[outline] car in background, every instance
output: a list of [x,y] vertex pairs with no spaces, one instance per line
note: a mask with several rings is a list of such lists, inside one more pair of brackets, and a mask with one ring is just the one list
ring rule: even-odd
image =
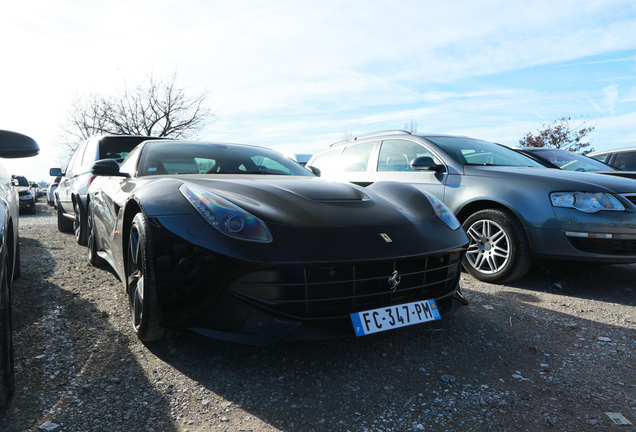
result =
[[591,158],[572,151],[550,148],[525,147],[521,148],[517,148],[518,151],[534,159],[549,168],[583,172],[591,172],[628,178],[636,179],[636,171],[623,171]]
[[590,153],[588,156],[621,170],[628,171],[636,171],[636,147],[630,146],[631,147],[626,147],[600,151]]
[[[13,281],[19,277],[20,271],[19,232],[19,197],[13,179],[2,165],[0,164],[0,267],[0,408],[7,405],[15,387],[13,349],[11,306],[11,288]],[[34,156],[39,153],[39,147],[33,139],[24,135],[9,131],[0,130],[0,158],[18,158]]]
[[294,154],[293,156],[293,160],[294,160],[302,166],[305,166],[307,162],[308,162],[312,155],[310,154]]
[[47,200],[47,204],[50,206],[55,206],[55,191],[57,188],[62,177],[58,175],[53,178],[49,184],[47,188],[46,196]]
[[119,162],[123,161],[130,151],[141,142],[150,139],[158,139],[153,137],[143,136],[121,135],[93,136],[80,144],[73,154],[65,171],[58,168],[51,168],[49,174],[54,177],[60,176],[61,179],[54,193],[55,197],[55,205],[57,209],[57,223],[59,231],[64,232],[74,230],[77,242],[81,245],[85,245],[87,238],[86,215],[86,199],[88,187],[94,177],[91,173],[92,164],[96,161],[102,159],[113,159]]
[[140,341],[160,340],[178,331],[246,344],[267,345],[280,340],[318,339],[368,334],[441,318],[466,304],[459,287],[461,261],[468,239],[456,219],[439,199],[405,184],[384,182],[365,189],[348,183],[323,180],[279,152],[267,148],[227,143],[153,140],[141,143],[120,166],[113,160],[96,161],[91,172],[97,176],[88,189],[88,256],[92,265],[105,261],[115,270],[128,296],[133,327]]
[[15,186],[19,196],[20,210],[24,210],[31,214],[36,214],[36,202],[37,200],[36,195],[37,193],[34,189],[30,182],[24,176],[14,175],[13,178]]
[[529,270],[532,260],[541,258],[608,263],[636,263],[636,182],[630,179],[592,173],[549,169],[538,162],[508,147],[491,142],[463,136],[434,134],[414,134],[404,131],[388,131],[363,135],[338,143],[314,155],[307,165],[319,169],[322,177],[369,186],[381,181],[394,181],[406,183],[433,194],[444,202],[458,218],[469,236],[470,244],[463,262],[464,268],[478,280],[495,283],[506,283],[520,278]]
[[39,185],[35,182],[33,181],[29,181],[30,184],[34,194],[35,202],[37,203],[39,196],[40,198],[41,193],[41,189]]

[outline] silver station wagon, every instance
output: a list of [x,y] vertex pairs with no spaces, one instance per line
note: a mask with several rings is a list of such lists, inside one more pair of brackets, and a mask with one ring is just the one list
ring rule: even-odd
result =
[[470,244],[463,262],[464,268],[478,280],[495,283],[505,283],[521,278],[529,270],[533,258],[572,260],[605,263],[636,263],[636,180],[583,172],[560,171],[548,168],[508,147],[491,142],[467,137],[435,134],[411,134],[405,131],[388,131],[362,135],[337,143],[317,153],[308,161],[307,166],[325,178],[352,182],[364,186],[380,181],[393,181],[407,183],[437,196],[455,213],[469,237]]

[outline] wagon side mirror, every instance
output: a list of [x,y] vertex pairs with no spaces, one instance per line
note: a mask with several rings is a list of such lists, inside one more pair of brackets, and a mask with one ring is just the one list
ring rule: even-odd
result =
[[64,175],[62,169],[60,168],[50,168],[49,173],[49,175],[53,177],[62,176]]
[[413,159],[410,163],[411,168],[416,171],[433,171],[438,173],[446,171],[443,165],[436,164],[433,159],[429,156],[421,156]]

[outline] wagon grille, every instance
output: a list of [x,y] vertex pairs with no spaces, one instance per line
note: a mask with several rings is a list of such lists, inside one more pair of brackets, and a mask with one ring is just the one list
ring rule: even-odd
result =
[[[289,317],[305,319],[312,319],[342,317],[354,312],[376,308],[392,304],[398,304],[439,297],[454,292],[458,284],[462,251],[454,251],[449,253],[390,261],[351,263],[333,263],[305,265],[285,265],[257,269],[241,278],[230,287],[231,291],[246,300]],[[401,282],[394,290],[389,280],[395,270]]]
[[568,239],[573,247],[583,252],[598,254],[613,255],[636,255],[636,240],[603,239],[568,237]]
[[630,193],[628,194],[623,194],[622,196],[636,207],[636,193]]

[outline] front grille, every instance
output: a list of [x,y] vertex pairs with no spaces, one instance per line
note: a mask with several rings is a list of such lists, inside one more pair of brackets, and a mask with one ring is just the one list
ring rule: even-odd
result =
[[591,238],[567,237],[572,246],[578,250],[589,253],[611,255],[636,255],[636,240],[605,239]]
[[630,194],[626,194],[620,195],[630,202],[636,207],[636,193],[628,193]]
[[[450,253],[389,261],[353,263],[335,263],[304,265],[287,265],[257,269],[242,277],[231,286],[230,290],[244,299],[286,316],[298,319],[334,318],[346,316],[350,313],[382,307],[388,305],[405,303],[434,298],[451,293],[456,289],[460,273],[461,251],[454,251]],[[401,282],[394,291],[389,279],[396,270]]]

